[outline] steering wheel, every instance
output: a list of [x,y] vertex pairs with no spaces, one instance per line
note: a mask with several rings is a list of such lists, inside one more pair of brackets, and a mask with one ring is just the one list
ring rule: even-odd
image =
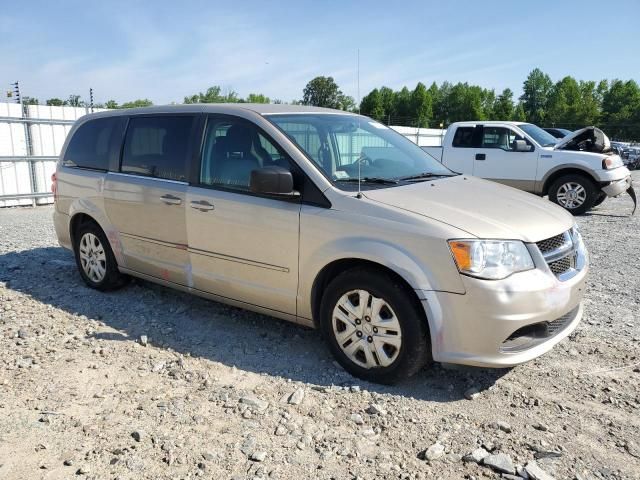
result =
[[353,163],[356,164],[365,165],[369,165],[369,166],[373,165],[374,160],[369,157],[365,154],[361,153],[357,160]]

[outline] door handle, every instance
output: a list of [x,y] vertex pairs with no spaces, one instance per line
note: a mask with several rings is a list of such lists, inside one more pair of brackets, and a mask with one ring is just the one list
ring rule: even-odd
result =
[[475,160],[483,161],[486,160],[486,154],[482,153],[481,155],[480,153],[475,155]]
[[179,205],[183,202],[182,201],[179,197],[174,196],[170,194],[165,194],[160,197],[162,201],[166,204],[171,205]]
[[208,202],[204,200],[201,200],[197,201],[192,201],[191,203],[191,207],[195,209],[197,209],[204,212],[205,211],[209,211],[215,209],[214,205],[213,205]]

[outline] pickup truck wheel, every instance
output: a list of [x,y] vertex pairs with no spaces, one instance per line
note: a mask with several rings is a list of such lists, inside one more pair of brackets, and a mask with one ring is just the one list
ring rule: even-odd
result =
[[600,193],[597,197],[593,205],[593,207],[595,207],[603,203],[607,197],[608,196],[604,193]]
[[593,206],[596,200],[598,193],[594,184],[591,180],[582,175],[570,174],[561,177],[554,181],[549,190],[549,199],[564,208],[571,213],[575,215],[583,214]]
[[74,252],[78,269],[83,280],[91,288],[103,291],[116,289],[127,283],[128,277],[119,272],[117,262],[104,233],[98,225],[92,222],[88,222],[81,225],[75,234]]
[[354,376],[377,383],[392,384],[409,377],[422,368],[429,361],[430,345],[428,323],[420,304],[395,277],[369,268],[356,268],[338,275],[328,286],[323,295],[320,312],[322,333],[333,354],[342,367]]

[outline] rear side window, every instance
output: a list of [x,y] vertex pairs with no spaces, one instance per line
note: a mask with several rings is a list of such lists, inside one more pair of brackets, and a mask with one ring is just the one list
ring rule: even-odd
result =
[[114,117],[91,120],[85,123],[78,128],[71,139],[65,152],[63,161],[63,165],[69,167],[78,167],[106,171],[108,168],[113,136],[119,129],[120,122],[120,118]]
[[475,127],[458,127],[455,133],[452,145],[454,147],[464,148],[468,148],[473,147],[473,139]]
[[189,151],[190,137],[194,121],[194,116],[154,116],[152,117],[134,117],[130,119],[126,135],[120,172],[125,173],[179,181],[187,181],[187,159]]

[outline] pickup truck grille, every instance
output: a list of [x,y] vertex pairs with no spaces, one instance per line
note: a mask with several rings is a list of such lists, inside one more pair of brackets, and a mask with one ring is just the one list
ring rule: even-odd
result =
[[572,269],[576,268],[577,252],[577,247],[571,235],[570,230],[563,233],[538,242],[537,245],[551,271],[560,279],[561,275],[568,272]]

